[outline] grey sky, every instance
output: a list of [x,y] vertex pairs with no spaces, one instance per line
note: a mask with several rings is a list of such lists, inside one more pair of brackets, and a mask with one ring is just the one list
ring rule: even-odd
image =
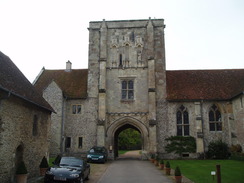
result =
[[102,1],[64,0],[0,0],[0,51],[8,55],[30,81],[32,82],[38,74],[43,66],[47,69],[65,69],[65,61],[69,60],[73,63],[73,68],[88,68],[88,27],[90,21],[113,20],[161,18],[165,19],[166,68],[170,70],[203,69],[221,69],[244,68],[244,0],[152,0],[148,1],[142,0],[125,0],[121,1],[107,0]]

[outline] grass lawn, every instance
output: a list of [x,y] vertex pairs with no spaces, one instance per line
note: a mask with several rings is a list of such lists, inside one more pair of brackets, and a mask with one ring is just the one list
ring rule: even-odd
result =
[[124,154],[130,150],[119,150],[119,155]]
[[217,179],[215,175],[214,181],[212,176],[211,175],[211,171],[216,171],[216,166],[218,163],[221,167],[221,177],[222,183],[243,183],[244,181],[244,161],[226,160],[169,160],[171,166],[174,170],[177,165],[179,166],[183,175],[196,183],[210,183],[217,182]]
[[55,158],[49,158],[48,164],[49,162],[49,167],[53,166],[53,161],[54,163]]

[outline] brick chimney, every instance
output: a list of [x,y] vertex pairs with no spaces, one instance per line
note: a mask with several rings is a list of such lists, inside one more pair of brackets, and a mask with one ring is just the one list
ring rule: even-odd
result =
[[72,63],[68,60],[66,63],[66,70],[64,71],[68,72],[71,72],[72,70]]

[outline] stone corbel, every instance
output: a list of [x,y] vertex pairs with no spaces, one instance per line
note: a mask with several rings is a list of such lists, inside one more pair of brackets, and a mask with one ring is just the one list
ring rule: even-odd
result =
[[99,93],[106,93],[106,90],[104,89],[99,89]]
[[156,89],[154,88],[150,88],[149,87],[148,92],[156,92]]
[[157,123],[155,119],[151,119],[153,120],[149,120],[149,125],[151,126],[155,126]]
[[197,132],[197,138],[203,138],[203,132]]
[[99,127],[100,126],[104,126],[105,124],[105,119],[99,119],[98,122]]
[[200,116],[196,117],[196,120],[202,120],[202,118],[203,117]]

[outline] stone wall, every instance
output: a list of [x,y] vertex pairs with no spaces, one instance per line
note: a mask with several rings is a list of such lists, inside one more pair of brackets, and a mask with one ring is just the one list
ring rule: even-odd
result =
[[[162,153],[166,155],[164,149],[166,142],[163,140],[168,137],[177,135],[176,126],[177,122],[176,121],[176,113],[178,108],[182,105],[187,109],[189,115],[190,135],[196,139],[197,145],[197,152],[202,153],[208,150],[208,146],[210,142],[219,140],[223,140],[225,142],[229,145],[233,144],[233,140],[231,136],[231,129],[230,125],[231,121],[231,116],[233,116],[232,110],[232,106],[230,102],[216,102],[168,102],[168,126],[166,126],[164,131],[165,135],[159,134],[161,135],[159,140],[162,144],[160,153]],[[214,103],[219,109],[221,113],[222,131],[210,131],[209,126],[209,109]],[[173,156],[169,156],[172,158]]]
[[[10,98],[0,101],[0,118],[1,122],[0,157],[0,162],[1,166],[0,173],[0,182],[5,183],[13,182],[15,175],[16,162],[21,160],[21,155],[27,167],[30,177],[39,175],[39,165],[43,157],[44,156],[48,157],[49,147],[49,137],[48,135],[50,131],[50,112],[43,111],[39,108],[15,97],[11,95]],[[37,133],[33,137],[33,124],[34,116],[36,116],[37,122]],[[18,146],[21,151],[18,159],[17,156],[17,150]]]
[[[64,134],[64,138],[69,137],[71,137],[71,147],[65,149],[65,153],[68,154],[73,154],[86,153],[89,148],[96,145],[97,138],[96,134],[97,130],[97,100],[92,98],[88,98],[90,99],[85,99],[67,100],[66,103],[65,117],[65,121],[64,128],[65,126]],[[81,104],[81,114],[72,114],[72,105],[78,105],[76,104]],[[82,147],[79,147],[78,144],[79,137],[82,137],[83,140]]]
[[50,156],[55,157],[59,154],[60,154],[62,147],[62,136],[61,138],[62,130],[63,111],[63,107],[65,107],[63,99],[63,93],[57,84],[53,81],[46,87],[46,88],[43,92],[43,97],[52,107],[55,111],[57,113],[53,113],[51,116],[51,121],[52,121],[51,125],[50,142]]
[[242,94],[241,96],[237,97],[232,101],[233,105],[233,116],[230,116],[230,120],[232,132],[231,134],[232,140],[234,145],[239,144],[242,146],[243,152],[244,150],[244,95]]

